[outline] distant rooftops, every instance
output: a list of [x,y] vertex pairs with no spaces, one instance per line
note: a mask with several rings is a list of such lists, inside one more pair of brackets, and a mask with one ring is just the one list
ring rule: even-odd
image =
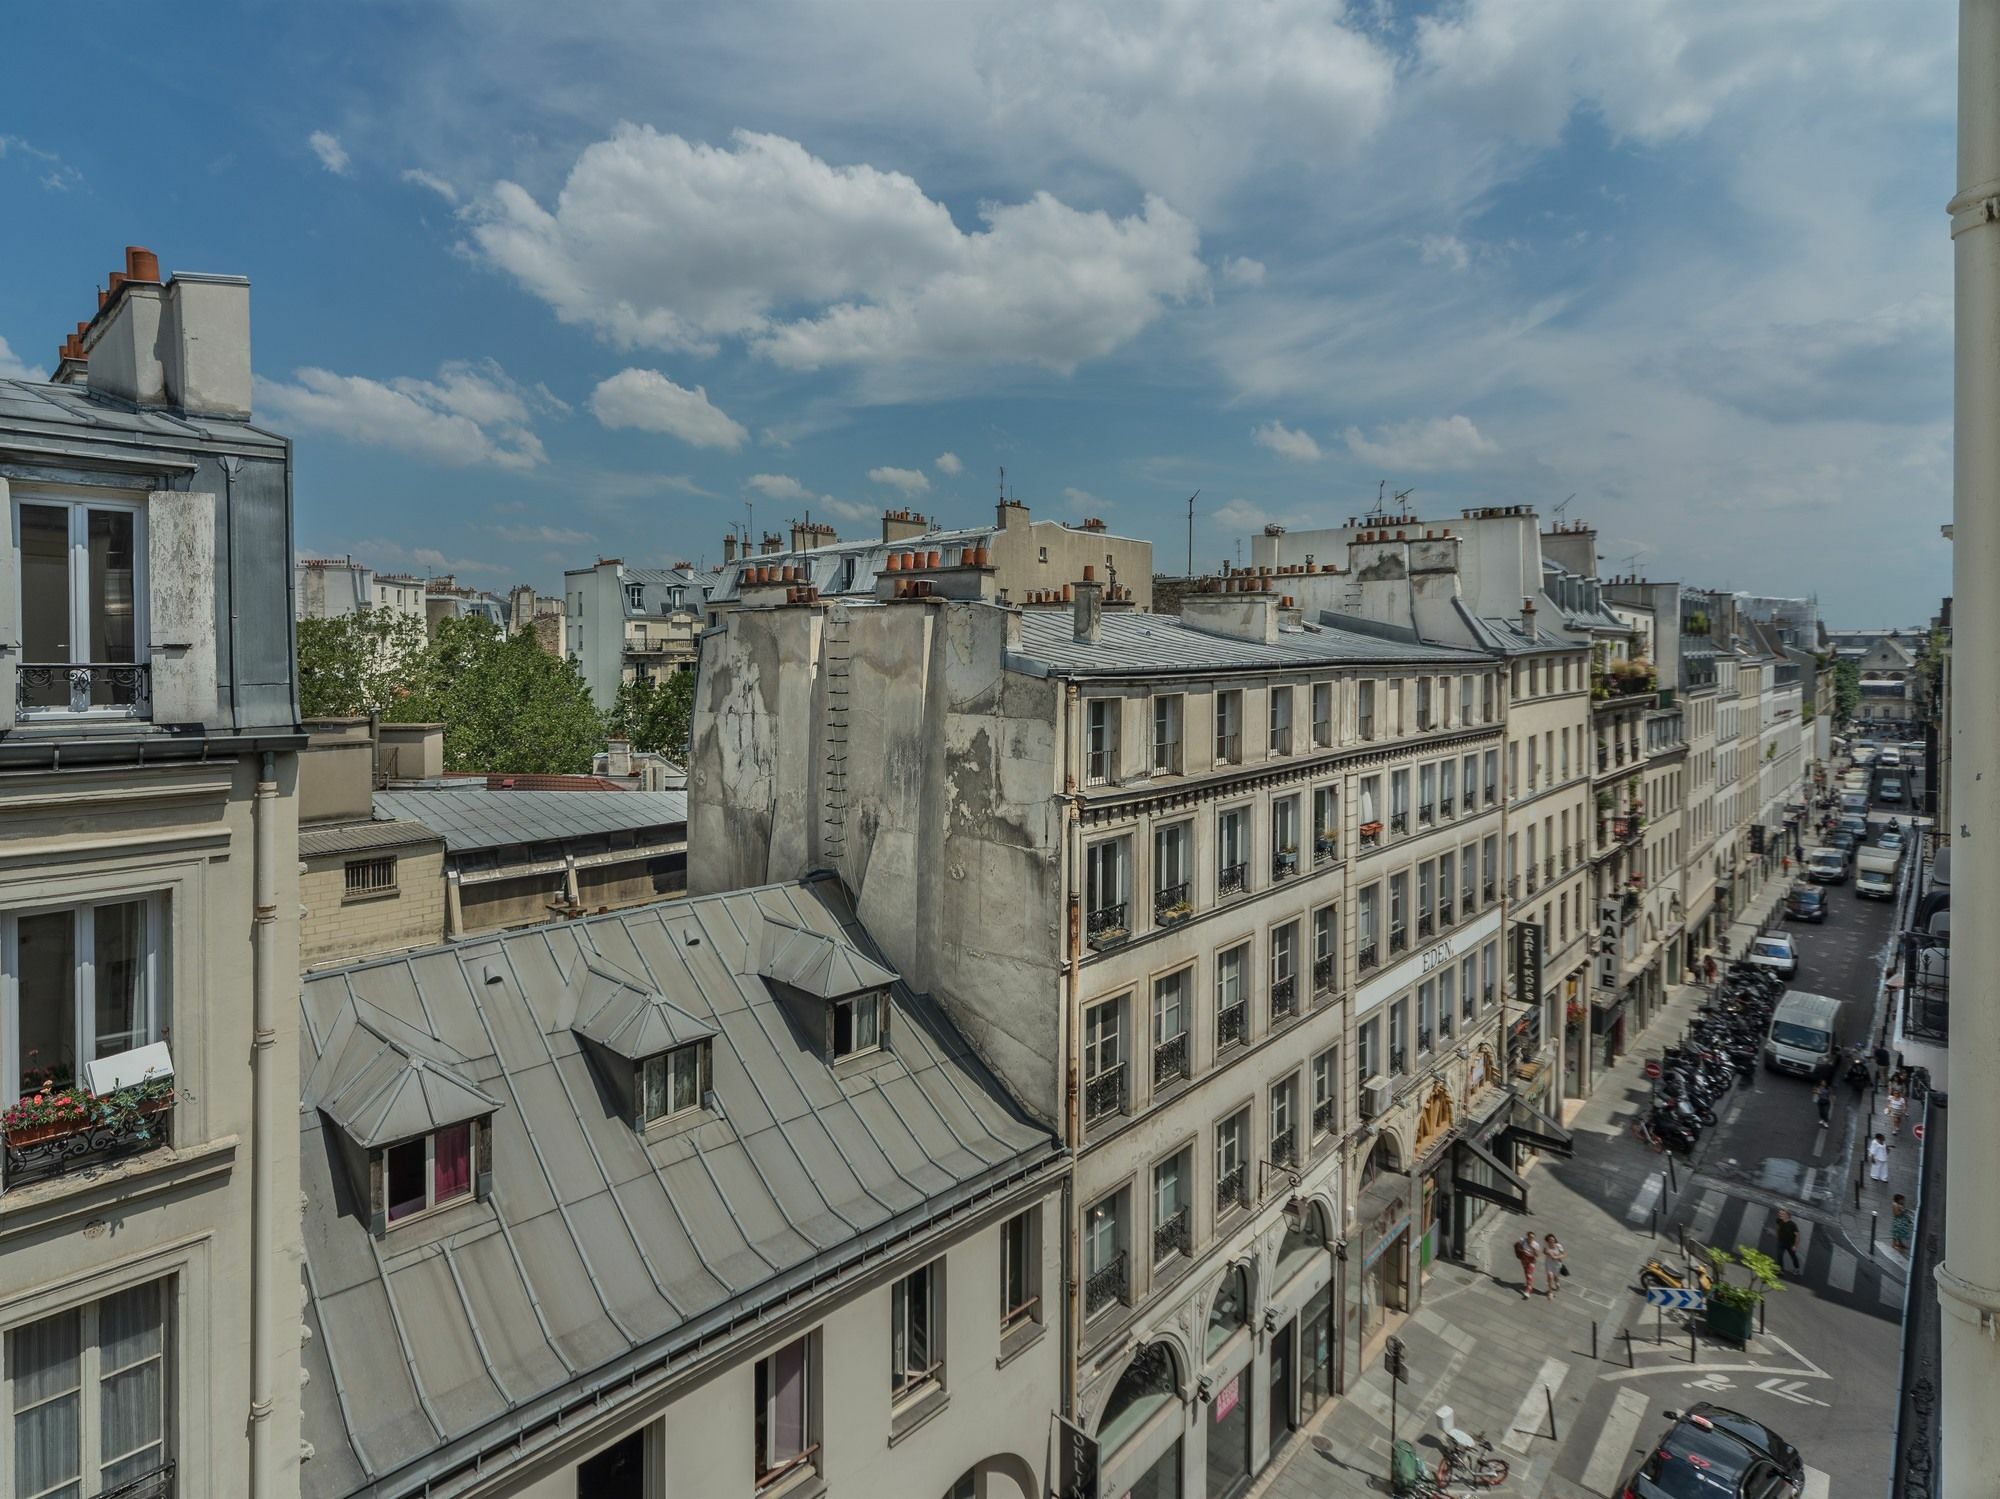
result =
[[1017,656],[1049,671],[1065,675],[1200,674],[1205,672],[1340,665],[1435,663],[1441,668],[1474,666],[1489,659],[1478,652],[1387,638],[1320,621],[1281,627],[1275,644],[1237,639],[1189,627],[1176,616],[1136,612],[1103,614],[1095,641],[1078,640],[1070,608],[1024,610]]
[[454,779],[377,791],[373,796],[378,817],[419,822],[442,835],[450,853],[686,824],[687,800],[683,792],[528,790],[494,790],[477,781]]

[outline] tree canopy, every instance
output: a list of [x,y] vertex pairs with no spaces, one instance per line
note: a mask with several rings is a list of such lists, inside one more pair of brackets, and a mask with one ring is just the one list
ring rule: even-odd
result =
[[674,672],[660,683],[645,678],[622,684],[609,715],[609,732],[630,739],[634,749],[662,754],[684,764],[690,740],[695,678],[692,672]]
[[387,722],[442,722],[445,726],[444,759],[447,770],[515,774],[588,772],[607,732],[574,662],[544,652],[529,629],[506,638],[481,618],[465,617],[442,621],[435,640],[426,640],[416,622],[371,609],[337,619],[299,622],[301,705],[305,717],[378,714]]

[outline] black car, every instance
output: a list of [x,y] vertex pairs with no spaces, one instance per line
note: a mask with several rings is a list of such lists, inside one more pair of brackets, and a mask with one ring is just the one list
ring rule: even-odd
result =
[[1827,905],[1825,891],[1815,885],[1803,884],[1794,887],[1788,895],[1785,908],[1786,919],[1823,923],[1827,915]]
[[1868,820],[1865,816],[1857,814],[1848,814],[1841,817],[1838,824],[1839,829],[1849,833],[1859,839],[1866,839],[1869,829]]
[[[1697,1410],[1680,1416],[1620,1491],[1621,1499],[1797,1499],[1802,1484],[1762,1449],[1739,1437],[1719,1421]],[[1748,1420],[1729,1413],[1715,1412],[1728,1417],[1732,1425]]]
[[1703,1418],[1756,1450],[1771,1461],[1792,1481],[1802,1486],[1804,1481],[1804,1465],[1798,1450],[1772,1430],[1752,1417],[1712,1404],[1703,1402],[1690,1407],[1685,1416]]
[[1830,844],[1844,853],[1851,854],[1858,845],[1860,841],[1855,834],[1844,829],[1838,829],[1831,835]]

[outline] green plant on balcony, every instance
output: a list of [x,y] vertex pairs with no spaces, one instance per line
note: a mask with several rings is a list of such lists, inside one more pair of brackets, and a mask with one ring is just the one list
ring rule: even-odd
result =
[[32,1094],[24,1093],[20,1101],[0,1114],[0,1130],[11,1145],[104,1129],[125,1137],[150,1132],[150,1120],[170,1106],[176,1096],[172,1075],[146,1079],[137,1084],[96,1096],[81,1087],[49,1085]]

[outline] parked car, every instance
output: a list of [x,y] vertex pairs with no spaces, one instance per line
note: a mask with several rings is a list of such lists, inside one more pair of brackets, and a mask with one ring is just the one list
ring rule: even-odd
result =
[[1891,746],[1883,750],[1880,754],[1877,761],[1877,768],[1885,771],[1893,769],[1900,769],[1903,763],[1901,752],[1898,748]]
[[1746,960],[1754,966],[1770,969],[1780,977],[1790,979],[1797,975],[1799,965],[1798,950],[1794,939],[1788,934],[1780,932],[1760,936],[1751,942]]
[[1800,884],[1793,888],[1786,900],[1785,915],[1788,920],[1797,920],[1823,924],[1828,914],[1825,891],[1815,884]]
[[1839,848],[1828,846],[1813,849],[1807,856],[1805,872],[1809,880],[1825,884],[1836,884],[1845,883],[1849,875],[1849,858],[1847,852]]
[[1860,838],[1851,830],[1843,828],[1835,830],[1831,838],[1831,846],[1850,855],[1860,842]]
[[1905,845],[1902,834],[1896,831],[1887,831],[1880,835],[1876,841],[1876,846],[1882,849],[1900,853]]
[[1691,1411],[1681,1416],[1669,1411],[1675,1422],[1620,1490],[1622,1499],[1795,1499],[1802,1491],[1802,1478],[1795,1480],[1779,1463],[1711,1417]]
[[1865,789],[1856,791],[1843,791],[1840,796],[1840,802],[1842,813],[1855,814],[1865,814],[1869,804],[1869,798]]
[[1854,895],[1858,898],[1868,898],[1893,900],[1897,892],[1895,875],[1879,870],[1865,870],[1856,875]]
[[1858,839],[1866,839],[1869,830],[1867,817],[1860,813],[1846,813],[1840,818],[1837,827],[1852,834]]
[[1737,1438],[1769,1460],[1794,1482],[1803,1485],[1805,1465],[1797,1449],[1771,1429],[1755,1419],[1729,1409],[1704,1402],[1690,1407],[1684,1416],[1705,1418],[1715,1427]]
[[1904,798],[1904,783],[1900,776],[1884,776],[1880,781],[1877,794],[1878,801],[1888,803],[1900,803]]

